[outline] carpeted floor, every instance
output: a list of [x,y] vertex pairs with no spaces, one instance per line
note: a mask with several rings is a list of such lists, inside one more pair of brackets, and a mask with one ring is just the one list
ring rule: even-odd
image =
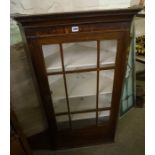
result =
[[113,143],[99,145],[86,147],[77,148],[65,150],[56,151],[44,150],[40,150],[34,151],[34,155],[144,155],[145,153],[145,133],[144,129],[145,123],[144,117],[145,119],[145,109],[143,108],[133,108],[119,120],[116,136],[115,142]]

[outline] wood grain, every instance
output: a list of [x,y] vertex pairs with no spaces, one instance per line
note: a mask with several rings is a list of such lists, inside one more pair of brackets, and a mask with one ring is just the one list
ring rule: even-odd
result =
[[[38,15],[33,15],[17,16],[13,17],[19,24],[23,37],[27,43],[28,47],[28,52],[30,56],[38,84],[39,91],[46,114],[47,119],[51,137],[52,144],[51,148],[55,149],[80,146],[99,143],[106,141],[110,141],[114,140],[119,110],[119,106],[121,95],[122,88],[126,65],[128,55],[127,50],[129,44],[130,28],[131,23],[134,15],[143,8],[129,8],[127,9],[108,10],[94,11],[73,12],[67,13],[61,13]],[[106,123],[104,122],[100,125],[89,126],[85,128],[76,129],[68,130],[57,130],[56,118],[53,106],[53,102],[51,96],[50,88],[48,84],[47,74],[42,49],[42,45],[54,44],[58,44],[82,41],[95,41],[99,40],[117,40],[117,52],[115,65],[113,67],[115,71],[114,74],[114,82],[112,94],[112,103],[110,111],[110,119]],[[98,54],[97,67],[93,71],[98,71],[98,75],[97,90],[98,90],[99,81],[99,54]],[[72,32],[72,26],[79,26],[79,32]],[[62,60],[64,82],[66,78],[66,73],[64,65]],[[63,61],[63,49],[61,49],[61,58]],[[66,92],[67,94],[67,83],[65,83]],[[83,72],[89,71],[87,67]],[[69,105],[68,107],[68,113],[70,116]],[[96,108],[98,111],[98,102]],[[99,44],[98,45],[98,51],[99,52]],[[81,72],[79,71],[74,71],[75,72]],[[98,97],[98,91],[97,92]]]

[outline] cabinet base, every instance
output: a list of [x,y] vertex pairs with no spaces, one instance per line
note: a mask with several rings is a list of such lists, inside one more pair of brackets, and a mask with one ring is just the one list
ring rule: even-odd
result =
[[59,140],[59,144],[57,146],[53,146],[52,144],[52,140],[50,136],[49,135],[49,131],[48,129],[42,132],[27,138],[31,148],[34,150],[46,149],[53,150],[57,150],[73,148],[81,147],[85,147],[93,145],[97,145],[105,143],[113,143],[114,141],[114,136],[112,135],[107,134],[107,136],[104,135],[104,137],[102,136],[96,137],[95,139],[95,137],[91,139],[82,139],[80,140],[74,139],[74,141],[68,140],[68,143],[65,143],[67,142],[62,140],[61,143]]

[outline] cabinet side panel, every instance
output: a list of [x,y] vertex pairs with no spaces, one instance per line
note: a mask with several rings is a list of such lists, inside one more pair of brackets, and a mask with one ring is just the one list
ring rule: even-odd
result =
[[55,146],[55,143],[57,130],[55,116],[52,104],[51,93],[48,84],[48,80],[46,75],[45,64],[43,59],[43,55],[41,47],[37,40],[32,40],[29,48],[30,48],[31,52],[31,56],[32,62],[34,69],[38,84],[39,88],[39,92],[41,97],[44,108],[47,118],[49,128],[52,142],[52,145]]
[[119,114],[119,107],[121,96],[121,94],[123,86],[123,82],[124,80],[126,67],[127,63],[128,55],[128,51],[129,37],[129,31],[128,31],[121,33],[121,39],[118,40],[118,44],[116,60],[116,65],[114,81],[113,93],[112,100],[112,107],[111,114],[112,112],[111,119],[111,127],[113,131],[113,136],[115,135],[116,127]]

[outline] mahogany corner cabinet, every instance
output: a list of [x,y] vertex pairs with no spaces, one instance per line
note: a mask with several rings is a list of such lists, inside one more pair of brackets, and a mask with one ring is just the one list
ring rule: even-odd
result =
[[132,8],[112,10],[100,10],[92,11],[72,12],[32,15],[17,15],[13,17],[18,23],[24,41],[27,46],[27,52],[32,63],[37,81],[40,94],[48,122],[52,144],[51,148],[56,149],[82,146],[87,145],[97,144],[110,141],[114,141],[116,128],[118,117],[121,94],[128,55],[128,49],[130,41],[130,28],[133,17],[141,10],[140,6],[136,8]]

